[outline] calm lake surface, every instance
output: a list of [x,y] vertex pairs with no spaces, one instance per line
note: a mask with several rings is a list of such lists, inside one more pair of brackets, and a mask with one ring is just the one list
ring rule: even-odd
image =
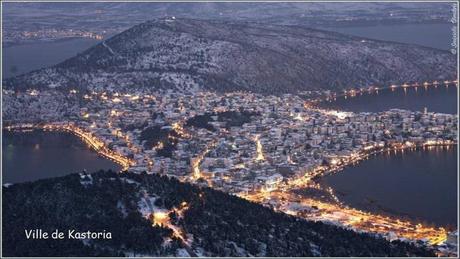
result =
[[[348,167],[341,172],[324,178],[325,184],[331,186],[340,200],[346,204],[367,211],[376,212],[428,223],[440,226],[456,226],[457,220],[457,186],[458,182],[457,169],[457,147],[448,149],[440,148],[425,150],[407,151],[403,153],[380,154],[372,157],[354,166]],[[444,113],[457,114],[457,102],[458,88],[453,84],[448,87],[442,86],[426,88],[422,87],[405,89],[400,88],[393,90],[382,90],[377,94],[365,94],[351,98],[338,97],[336,101],[321,104],[322,107],[357,112],[378,112],[396,108],[421,111],[426,107],[428,111]],[[447,50],[451,49],[452,35],[452,24],[410,24],[406,25],[388,25],[328,28],[324,29],[352,35],[382,40],[416,44],[424,46]]]
[[2,66],[3,78],[6,78],[32,71],[37,69],[54,65],[63,61],[77,54],[98,43],[98,41],[93,39],[80,38],[50,42],[44,42],[29,44],[19,45],[3,48],[3,62]]
[[398,88],[393,91],[389,89],[381,90],[377,93],[366,93],[353,97],[339,97],[334,101],[321,103],[320,107],[356,112],[379,112],[388,110],[394,108],[406,109],[414,111],[423,111],[426,106],[428,111],[429,112],[434,112],[456,114],[457,112],[457,100],[458,90],[455,85],[446,86],[442,85],[437,87],[431,86],[426,89],[424,87],[412,88],[407,88],[406,91],[402,88]]
[[37,131],[22,133],[15,133],[3,131],[2,154],[2,165],[3,183],[16,183],[66,175],[71,173],[80,172],[86,169],[89,173],[102,169],[106,170],[111,169],[117,171],[121,169],[119,165],[98,155],[95,151],[91,150],[75,136],[69,133]]
[[324,182],[335,190],[336,194],[340,200],[354,207],[368,211],[376,211],[422,221],[442,226],[456,226],[457,218],[457,147],[445,148],[440,147],[429,150],[408,151],[396,153],[385,153],[374,156],[354,166],[348,167],[342,171],[324,178]]
[[[457,147],[448,148],[435,148],[428,150],[405,151],[404,153],[379,154],[357,164],[346,168],[342,172],[324,177],[324,183],[334,189],[339,199],[346,204],[367,211],[399,216],[404,218],[441,226],[456,226],[457,218]],[[336,101],[323,103],[319,106],[328,108],[358,112],[378,112],[396,108],[422,111],[426,107],[428,111],[457,114],[457,98],[458,90],[455,85],[448,86],[428,87],[426,91],[424,87],[403,89],[399,88],[393,91],[388,89],[372,94],[367,93],[350,98],[339,97]]]
[[451,44],[453,40],[453,35],[452,30],[453,24],[449,23],[439,23],[437,24],[401,24],[385,25],[363,26],[337,27],[325,27],[321,29],[357,36],[387,41],[392,41],[404,43],[414,44],[445,50],[449,50],[452,48]]

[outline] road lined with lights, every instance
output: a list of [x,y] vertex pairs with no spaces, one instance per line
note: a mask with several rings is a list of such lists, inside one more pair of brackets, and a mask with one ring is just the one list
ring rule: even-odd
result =
[[105,143],[89,132],[87,132],[76,126],[72,124],[36,124],[38,125],[30,124],[24,124],[22,125],[8,126],[4,129],[11,130],[25,130],[38,129],[48,131],[61,131],[70,133],[76,136],[91,148],[93,149],[100,155],[122,166],[121,171],[125,171],[136,163],[134,161],[120,154],[109,149],[105,144]]
[[172,236],[180,240],[182,244],[188,253],[193,257],[197,257],[196,253],[192,249],[193,238],[187,235],[183,228],[174,224],[171,220],[170,214],[173,213],[177,216],[177,220],[183,218],[185,211],[189,209],[189,205],[184,200],[179,207],[175,207],[170,210],[166,211],[154,211],[149,217],[151,221],[153,226],[159,226],[168,228],[172,230]]
[[[354,164],[373,155],[384,152],[393,152],[438,146],[449,147],[457,144],[452,141],[429,141],[419,144],[409,142],[403,143],[397,143],[390,147],[386,147],[372,146],[364,147],[362,152],[354,153],[347,157],[332,162],[330,166],[319,166],[306,173],[301,177],[294,179],[290,179],[286,182],[279,184],[275,190],[269,191],[261,190],[249,193],[245,193],[239,194],[239,196],[254,202],[270,205],[272,200],[283,201],[275,209],[293,215],[316,221],[336,222],[343,226],[351,228],[355,230],[380,234],[390,239],[403,238],[414,240],[426,240],[432,245],[439,245],[446,241],[448,232],[443,227],[437,228],[423,225],[419,223],[401,220],[395,217],[390,217],[367,212],[352,208],[340,202],[334,194],[332,188],[325,189],[315,182],[313,179],[341,171],[344,167]],[[312,187],[318,189],[322,189],[330,194],[335,202],[327,202],[312,198],[306,198],[292,192],[293,190]],[[299,212],[297,211],[292,211],[289,207],[292,203],[299,204],[305,208]]]
[[[217,113],[232,110],[226,104],[212,106],[213,101],[220,104],[222,99],[231,99],[230,95],[218,95],[214,101],[212,93],[198,94],[188,100],[189,107],[184,99],[168,98],[164,101],[152,95],[140,95],[93,92],[82,97],[89,102],[95,100],[97,109],[91,110],[91,106],[87,105],[81,110],[80,115],[88,126],[87,131],[71,123],[53,123],[42,125],[23,125],[25,129],[37,128],[47,130],[65,131],[74,134],[104,157],[122,165],[124,171],[130,169],[134,172],[148,171],[152,173],[165,171],[183,181],[207,185],[213,188],[213,180],[220,180],[214,185],[217,189],[225,184],[228,188],[223,190],[249,200],[270,206],[277,210],[310,220],[329,222],[358,231],[374,233],[393,239],[424,240],[434,246],[446,242],[448,233],[445,228],[436,228],[410,221],[363,211],[345,205],[335,196],[332,188],[326,188],[315,182],[317,178],[339,172],[345,167],[357,163],[381,152],[402,152],[419,148],[456,145],[456,137],[449,136],[450,141],[443,135],[434,134],[428,138],[415,138],[404,141],[395,138],[395,134],[390,134],[391,127],[375,125],[383,124],[384,120],[374,117],[372,122],[377,130],[360,129],[357,133],[374,134],[379,131],[388,137],[379,141],[347,135],[343,133],[356,128],[345,128],[347,118],[357,115],[350,112],[328,110],[314,107],[317,100],[307,102],[299,97],[270,97],[255,104],[254,97],[245,98],[248,94],[237,95],[235,105],[254,111],[264,111],[263,102],[282,111],[284,121],[265,117],[267,124],[260,128],[256,125],[249,125],[238,146],[222,155],[213,155],[216,145],[224,148],[229,136],[235,137],[243,135],[238,130],[217,126],[217,132],[201,131],[183,127],[189,119],[212,110]],[[168,111],[170,115],[165,117],[165,123],[178,135],[168,136],[171,140],[187,142],[194,138],[203,140],[189,143],[194,149],[177,150],[189,156],[176,156],[181,160],[190,159],[190,164],[174,171],[162,170],[164,165],[156,152],[164,147],[164,142],[158,142],[151,153],[141,153],[143,149],[142,142],[134,132],[125,132],[123,119],[132,116],[141,121],[152,115],[143,113],[148,106],[155,111]],[[328,148],[315,143],[315,150],[320,148],[321,156],[313,162],[297,154],[311,155],[303,150],[290,153],[290,146],[301,146],[306,139],[304,134],[309,129],[313,130],[309,134],[320,136],[319,141],[327,140],[340,145],[344,143],[331,138],[343,139],[337,134],[342,133],[349,140],[359,139],[361,144],[346,146],[346,152],[338,152],[339,148]],[[277,150],[271,142],[286,134],[286,129],[295,131],[298,139],[291,142],[286,156],[274,161]],[[108,148],[108,144],[90,132],[104,128],[107,124],[114,141],[123,140],[120,150],[134,159],[129,158]],[[431,83],[394,85],[383,88],[373,87],[344,91],[344,97],[385,89],[437,86],[443,84],[436,81]],[[174,231],[174,236],[186,241],[184,234],[169,221],[169,215],[172,211],[160,211],[152,217],[154,224],[165,224]],[[241,178],[232,179],[238,170],[243,169],[259,171],[261,177],[249,183],[251,187],[236,189],[245,181],[238,182]],[[220,157],[235,158],[226,168],[229,173],[221,171],[217,174],[205,167]],[[333,199],[327,200],[299,195],[295,191],[304,188],[310,188],[327,193]],[[277,174],[276,167],[284,163],[292,167],[296,177],[284,178]],[[438,125],[446,125],[437,121],[425,111],[425,115]],[[344,124],[341,132],[331,125]],[[270,187],[257,189],[259,181]],[[188,172],[188,175],[175,175],[169,173],[176,172]],[[28,95],[39,96],[40,92],[32,90]],[[271,128],[278,131],[268,132],[274,121],[278,127]],[[237,154],[241,150],[254,153],[245,155]],[[457,84],[457,81],[445,81],[444,84]],[[349,124],[361,126],[359,120]],[[283,141],[278,141],[282,148],[286,147]],[[275,108],[265,109],[275,114]],[[320,164],[320,158],[324,159],[326,165]],[[338,97],[335,93],[326,98]],[[298,129],[305,130],[300,134],[296,133]],[[77,90],[71,90],[70,94],[76,94]],[[318,127],[318,123],[324,124],[324,128]],[[135,104],[136,109],[127,109]],[[149,106],[154,99],[154,106]],[[299,209],[292,209],[295,204]],[[443,120],[446,115],[441,114]],[[367,118],[360,118],[367,122]]]
[[428,82],[426,81],[422,83],[417,82],[411,83],[406,83],[399,85],[394,84],[387,86],[380,87],[374,86],[365,87],[359,88],[353,88],[349,90],[344,90],[340,93],[332,93],[326,96],[321,97],[313,100],[309,100],[308,103],[313,104],[317,104],[323,101],[335,101],[338,97],[343,97],[347,100],[347,97],[354,97],[358,95],[362,95],[364,93],[377,93],[381,90],[389,90],[393,91],[401,87],[405,91],[410,88],[418,89],[418,87],[424,87],[425,91],[430,87],[437,87],[441,85],[449,86],[450,85],[454,85],[458,87],[458,80],[446,80],[444,81],[436,81]]

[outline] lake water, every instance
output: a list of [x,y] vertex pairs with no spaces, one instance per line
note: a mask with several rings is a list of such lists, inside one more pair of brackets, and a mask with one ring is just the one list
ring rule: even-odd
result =
[[[382,213],[441,226],[456,226],[457,218],[457,148],[451,147],[450,149],[442,148],[436,148],[429,150],[406,151],[402,153],[380,154],[361,162],[355,166],[347,167],[344,171],[325,177],[324,182],[335,190],[338,198],[346,204],[367,211]],[[353,97],[339,97],[336,101],[323,103],[319,105],[328,108],[358,112],[377,112],[395,108],[421,111],[426,107],[428,111],[457,114],[457,98],[458,90],[455,85],[423,88],[423,87],[403,89],[399,87],[393,91],[388,89],[371,94],[367,93]]]
[[[397,216],[440,226],[450,226],[456,229],[457,221],[457,186],[458,182],[457,169],[457,148],[436,148],[429,150],[420,150],[394,154],[379,154],[359,163],[355,166],[348,167],[341,172],[324,178],[324,183],[332,187],[341,201],[349,205],[363,210]],[[448,87],[442,86],[426,88],[422,87],[405,89],[385,90],[381,91],[377,94],[365,94],[351,98],[338,97],[336,101],[323,103],[319,106],[328,108],[359,112],[378,112],[396,108],[421,111],[426,107],[428,111],[454,114],[458,114],[457,105],[458,88],[452,85]],[[410,25],[388,25],[330,28],[326,29],[338,32],[382,40],[416,44],[424,46],[447,50],[451,49],[452,35],[452,24],[414,24]]]
[[81,172],[85,170],[92,172],[102,169],[106,170],[111,169],[117,171],[121,169],[119,165],[98,155],[95,151],[91,150],[75,136],[69,133],[36,131],[24,133],[18,133],[3,131],[2,154],[2,171],[3,183],[14,183],[30,181],[46,178],[61,176],[76,172]]
[[429,150],[421,150],[379,154],[361,162],[357,165],[346,168],[342,171],[324,178],[324,182],[334,189],[339,199],[345,203],[363,210],[382,212],[387,214],[400,216],[442,226],[456,226],[457,218],[457,148],[453,146],[449,149],[440,147]]
[[327,30],[363,37],[387,41],[392,41],[404,43],[415,44],[445,50],[450,50],[453,39],[452,27],[455,25],[448,23],[438,23],[436,24],[399,24],[385,25],[363,26],[337,27],[325,27],[321,29]]
[[79,53],[96,44],[98,41],[93,39],[77,38],[73,39],[51,42],[42,42],[30,44],[19,45],[3,48],[3,61],[2,65],[3,78],[7,78],[12,76],[21,74],[45,67],[51,66],[61,62]]
[[352,97],[339,97],[334,101],[321,103],[319,106],[326,108],[337,109],[355,112],[379,112],[395,108],[406,109],[416,111],[423,111],[426,106],[428,112],[434,112],[456,114],[457,112],[457,102],[458,88],[454,85],[447,86],[441,85],[437,87],[431,86],[426,89],[424,87],[412,88],[407,88],[406,91],[402,88],[397,88],[393,91],[389,89],[381,90],[377,93],[365,93]]

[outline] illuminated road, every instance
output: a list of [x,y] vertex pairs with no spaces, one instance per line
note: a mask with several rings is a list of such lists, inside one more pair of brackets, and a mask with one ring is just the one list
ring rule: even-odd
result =
[[262,145],[260,141],[260,136],[258,135],[256,135],[254,139],[254,141],[256,144],[256,161],[261,161],[265,160],[264,154],[263,153],[263,149]]
[[[293,190],[305,188],[323,189],[311,179],[331,173],[338,172],[346,166],[353,164],[374,154],[382,152],[388,152],[416,148],[413,143],[399,143],[390,148],[380,148],[377,146],[365,149],[367,152],[352,154],[350,157],[344,158],[339,162],[334,160],[331,166],[319,166],[311,171],[298,178],[291,179],[286,182],[279,185],[275,190],[270,192],[262,190],[246,194],[239,194],[240,197],[247,199],[251,201],[274,206],[274,210],[279,210],[289,214],[305,218],[311,220],[337,223],[342,226],[348,227],[357,230],[380,234],[390,239],[400,238],[404,238],[412,240],[426,240],[432,245],[437,245],[441,244],[447,240],[447,230],[443,228],[435,228],[408,221],[403,221],[395,217],[390,217],[371,213],[352,208],[341,203],[334,194],[331,188],[324,190],[330,194],[334,201],[328,202],[313,198],[306,198],[293,192]],[[450,141],[436,142],[429,141],[422,144],[418,147],[424,148],[435,146],[444,146],[455,145],[455,143]],[[291,210],[289,206],[293,204],[304,209]]]
[[[326,189],[312,181],[316,177],[321,177],[327,174],[339,172],[345,167],[367,158],[371,155],[383,152],[396,152],[400,150],[409,150],[417,148],[428,148],[432,146],[448,145],[457,145],[452,141],[429,141],[422,143],[395,143],[389,146],[375,144],[367,146],[345,157],[343,156],[332,159],[329,166],[319,166],[307,172],[297,172],[297,177],[279,183],[270,191],[264,189],[238,194],[240,197],[272,207],[277,210],[310,220],[329,222],[356,230],[381,234],[389,239],[402,238],[413,240],[425,240],[434,245],[440,244],[446,241],[448,232],[443,228],[435,228],[409,221],[404,221],[392,216],[385,216],[367,212],[352,208],[341,203],[334,194],[331,188]],[[105,157],[120,164],[126,170],[135,165],[134,161],[109,149],[103,141],[91,133],[72,124],[56,124],[41,125],[22,125],[26,127],[69,132],[77,136],[89,146]],[[377,92],[383,89],[395,89],[400,88],[435,87],[439,85],[457,84],[457,80],[440,82],[406,83],[399,85],[393,85],[386,87],[371,87],[347,90],[340,94],[327,95],[326,100],[334,99],[340,96],[354,96],[368,92]],[[181,180],[196,183],[200,180],[207,180],[208,186],[212,187],[212,181],[206,173],[200,170],[200,165],[205,157],[217,145],[217,138],[207,144],[191,161],[191,174]],[[176,226],[172,225],[169,219],[169,211],[153,215],[153,224],[164,224],[173,230],[174,236],[187,243],[184,233]],[[315,108],[314,104],[325,99],[319,99],[305,102],[304,108],[330,116],[336,117],[338,121],[343,120],[350,115],[346,112]],[[305,197],[297,194],[293,191],[301,188],[312,188],[327,192],[332,199],[327,201],[312,197]],[[266,163],[270,157],[270,153],[264,154],[264,148],[260,139],[262,135],[256,134],[253,139],[256,151],[253,159],[260,163]],[[185,119],[170,124],[180,138],[191,138],[190,133],[183,127]],[[111,110],[110,117],[127,116],[122,112]],[[116,137],[122,138],[129,144],[128,136],[118,131]],[[138,101],[140,96],[124,95],[131,101]],[[219,138],[225,138],[229,133],[221,128]],[[114,103],[123,102],[118,95],[110,100]],[[292,118],[301,122],[306,119],[298,114]],[[186,207],[177,209],[176,213],[181,213]],[[109,99],[104,93],[100,98],[104,100]],[[153,161],[149,160],[149,166],[153,166]],[[294,203],[298,209],[292,209]],[[216,108],[215,112],[224,110],[220,110]],[[89,96],[84,98],[93,98]]]
[[61,131],[68,132],[76,136],[80,139],[91,148],[95,150],[99,154],[104,157],[122,166],[122,171],[124,171],[135,164],[134,161],[122,155],[111,150],[98,138],[91,133],[87,132],[76,126],[72,124],[52,124],[36,125],[26,124],[24,125],[17,125],[13,127],[12,126],[5,128],[8,130],[36,129],[48,130],[53,131]]
[[375,86],[371,86],[358,88],[354,88],[349,90],[345,90],[341,93],[331,93],[330,95],[314,99],[308,101],[308,104],[313,105],[323,101],[330,101],[335,100],[339,97],[344,97],[345,99],[348,97],[354,97],[358,95],[362,95],[364,93],[377,93],[381,90],[389,89],[393,91],[401,87],[405,91],[410,88],[415,88],[416,91],[420,87],[424,87],[426,90],[429,87],[437,87],[441,85],[454,85],[458,87],[458,80],[446,80],[444,81],[434,81],[430,82],[426,81],[422,83],[421,82],[405,83],[398,85],[394,84],[387,86],[381,87]]

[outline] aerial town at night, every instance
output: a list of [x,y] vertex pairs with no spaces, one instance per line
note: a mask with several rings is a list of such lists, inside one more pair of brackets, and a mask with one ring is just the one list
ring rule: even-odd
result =
[[49,256],[174,257],[458,257],[458,193],[458,50],[455,39],[457,4],[443,3],[213,3],[120,3],[24,3],[9,1],[2,10],[2,172],[2,256],[13,257]]
[[[423,240],[432,245],[443,245],[443,249],[450,250],[454,244],[446,243],[449,233],[442,228],[438,229],[379,215],[374,215],[347,207],[338,200],[331,188],[323,188],[316,180],[323,175],[338,172],[346,166],[360,161],[380,152],[403,152],[418,148],[428,149],[437,146],[450,147],[456,145],[458,119],[456,115],[396,109],[377,113],[366,112],[360,113],[346,112],[317,108],[314,104],[317,99],[311,102],[294,95],[266,96],[244,92],[221,94],[207,92],[190,94],[166,93],[137,93],[99,92],[81,93],[74,89],[66,93],[48,93],[44,95],[36,90],[16,94],[12,92],[3,91],[4,99],[14,94],[17,101],[27,105],[37,112],[32,114],[10,106],[4,113],[9,118],[17,118],[26,123],[13,124],[5,129],[28,130],[36,128],[69,131],[76,135],[101,154],[121,165],[123,171],[167,175],[184,181],[206,186],[261,203],[284,212],[316,220],[325,220],[351,228],[355,227],[386,235],[391,239],[406,238]],[[49,94],[53,98],[60,94],[65,95],[65,99],[78,99],[78,95],[83,96],[83,105],[64,109],[74,113],[64,114],[60,103],[54,103],[54,109],[40,110],[40,107],[49,107]],[[300,188],[313,188],[316,194],[312,197],[303,197],[294,192]],[[445,84],[431,83],[429,87],[457,87],[457,82],[449,82]],[[316,96],[330,96],[329,92],[312,93]],[[349,93],[349,99],[358,94],[354,91]],[[52,122],[61,116],[69,119]]]

